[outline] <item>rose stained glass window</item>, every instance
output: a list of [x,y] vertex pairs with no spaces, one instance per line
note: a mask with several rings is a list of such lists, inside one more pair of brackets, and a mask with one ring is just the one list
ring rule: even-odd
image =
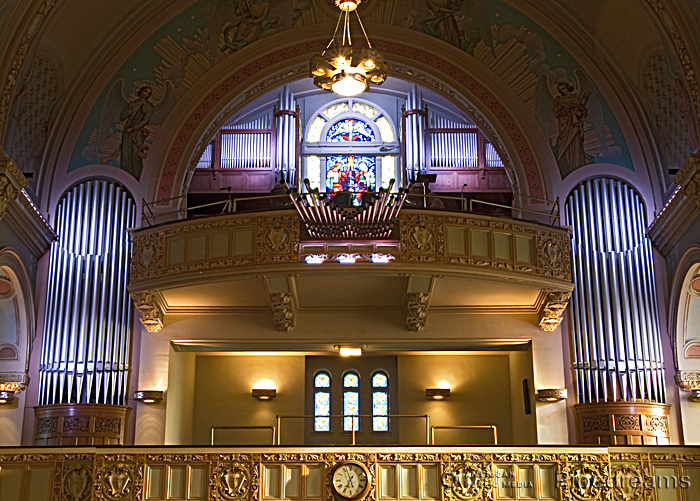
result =
[[373,389],[372,396],[372,413],[373,417],[372,426],[373,431],[378,432],[385,432],[389,431],[389,423],[388,416],[389,412],[388,383],[388,378],[386,373],[380,371],[375,373],[372,378],[372,385]]
[[330,192],[336,192],[347,191],[359,194],[353,198],[353,204],[357,206],[361,205],[361,193],[370,191],[374,191],[376,178],[376,157],[371,156],[349,155],[326,156],[326,189]]
[[332,125],[328,131],[326,138],[327,142],[371,142],[375,141],[375,137],[374,132],[368,124],[364,121],[350,118],[352,119],[347,119],[341,120]]
[[343,382],[344,391],[343,392],[343,431],[359,431],[359,418],[353,416],[358,416],[360,412],[359,391],[359,375],[354,372],[349,372],[344,375]]
[[320,372],[315,375],[314,382],[315,389],[314,398],[314,431],[319,432],[330,432],[330,387],[331,381],[330,374],[326,372]]

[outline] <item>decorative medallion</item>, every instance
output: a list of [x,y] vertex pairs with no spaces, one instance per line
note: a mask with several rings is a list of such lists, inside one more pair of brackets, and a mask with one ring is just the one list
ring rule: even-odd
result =
[[65,501],[85,501],[91,498],[91,489],[92,471],[83,465],[76,465],[69,468],[64,475],[62,481],[62,496]]
[[562,271],[564,263],[563,254],[561,247],[558,243],[552,240],[547,240],[543,245],[540,253],[541,261],[545,268],[556,271]]
[[232,464],[220,469],[218,477],[218,490],[223,499],[233,501],[243,499],[248,493],[250,489],[250,475],[246,468],[239,464]]
[[111,501],[122,501],[128,498],[132,493],[134,486],[133,473],[128,465],[119,464],[110,466],[106,469],[103,477],[102,490],[105,497]]
[[598,465],[586,464],[576,464],[571,467],[570,472],[570,483],[569,490],[574,499],[580,501],[591,501],[601,499],[601,495],[603,488],[604,480]]
[[615,427],[616,430],[641,430],[640,415],[614,415]]
[[421,222],[410,227],[408,231],[409,238],[408,243],[410,248],[419,253],[430,253],[434,251],[435,245],[435,232],[434,225],[428,225],[424,222]]
[[270,227],[266,227],[264,235],[264,246],[267,253],[278,254],[289,253],[291,238],[290,232],[288,228],[278,223]]
[[644,493],[644,479],[638,468],[634,465],[628,464],[619,464],[613,466],[611,470],[612,483],[613,487],[612,493],[614,501],[642,501]]
[[[149,270],[159,263],[162,252],[162,241],[160,240],[149,240],[140,245],[136,254],[136,265],[142,270]],[[159,242],[161,245],[158,245]]]
[[442,484],[445,489],[450,490],[454,496],[459,499],[468,501],[472,500],[483,499],[482,492],[486,489],[490,489],[490,482],[487,482],[487,475],[479,465],[467,463],[456,466],[452,469],[447,469],[442,477]]

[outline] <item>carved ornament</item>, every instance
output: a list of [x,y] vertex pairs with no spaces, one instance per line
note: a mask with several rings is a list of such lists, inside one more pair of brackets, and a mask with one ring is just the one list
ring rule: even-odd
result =
[[257,241],[256,239],[257,252],[256,263],[297,262],[299,258],[300,219],[297,213],[292,216],[284,216],[262,217],[257,218]]
[[163,313],[156,299],[155,292],[153,291],[146,291],[146,292],[131,294],[131,297],[139,313],[141,322],[148,332],[159,332],[163,327]]
[[20,393],[25,390],[29,380],[28,374],[23,373],[0,373],[0,391],[12,391],[16,394]]
[[291,332],[295,327],[295,321],[296,319],[294,305],[294,299],[292,293],[271,293],[270,297],[274,320],[278,330],[282,332]]
[[86,465],[74,465],[67,469],[63,477],[61,484],[61,494],[64,501],[86,501],[92,498],[91,494],[92,470]]
[[3,217],[10,203],[18,197],[20,191],[29,184],[12,159],[6,157],[0,159],[0,219]]
[[681,391],[690,392],[700,390],[700,371],[677,371],[675,377],[676,382]]
[[557,329],[563,320],[562,316],[567,306],[571,296],[571,292],[548,292],[545,302],[540,313],[540,320],[539,325],[540,329],[547,332],[551,332]]
[[407,306],[407,317],[406,324],[409,331],[416,332],[420,332],[424,330],[427,322],[427,315],[431,294],[429,293],[407,293],[407,297],[408,301]]
[[454,498],[465,501],[472,501],[493,498],[491,472],[486,465],[474,463],[467,463],[463,464],[449,465],[445,470],[442,476],[441,482],[446,491],[449,491]]
[[130,497],[134,488],[134,476],[130,465],[116,464],[107,466],[103,475],[102,486],[102,492],[105,498],[111,501],[122,501]]
[[236,501],[246,498],[251,489],[251,480],[249,470],[241,464],[232,464],[228,465],[220,465],[217,480],[217,487],[222,499],[229,501]]

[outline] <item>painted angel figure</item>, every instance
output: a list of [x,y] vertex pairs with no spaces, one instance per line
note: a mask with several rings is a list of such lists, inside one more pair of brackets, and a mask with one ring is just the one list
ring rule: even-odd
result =
[[535,93],[535,111],[537,120],[545,135],[550,136],[552,123],[556,122],[558,133],[551,145],[563,178],[582,166],[593,163],[595,157],[584,150],[584,142],[587,123],[591,121],[599,143],[599,155],[604,156],[606,148],[606,134],[602,108],[598,92],[582,71],[577,69],[574,73],[579,83],[576,87],[570,77],[557,78],[556,85],[558,95],[554,96],[550,90],[546,73],[539,77]]
[[[124,94],[124,79],[119,79],[112,85],[102,109],[96,141],[91,151],[95,157],[101,156],[103,164],[119,159],[119,167],[139,180],[143,169],[143,161],[146,157],[148,152],[148,145],[146,141],[150,134],[148,127],[160,126],[173,108],[177,100],[173,84],[169,80],[165,84],[165,91],[160,101],[154,104],[149,101],[153,93],[153,87],[149,85],[142,85],[136,93],[136,99],[128,100]],[[121,123],[121,140],[119,145],[113,152],[102,152],[105,143],[115,132],[115,127]]]

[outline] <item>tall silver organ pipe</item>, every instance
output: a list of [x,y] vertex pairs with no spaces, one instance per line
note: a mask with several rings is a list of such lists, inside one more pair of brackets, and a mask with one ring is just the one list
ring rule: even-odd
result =
[[[296,149],[298,140],[297,119],[293,116],[289,114],[280,114],[277,118],[276,124],[277,128],[277,161],[276,166],[277,170],[276,175],[277,179],[291,185],[295,184],[296,173],[297,153]],[[290,92],[289,87],[285,85],[280,95],[279,104],[279,110],[294,112],[296,109],[296,101],[292,92]]]
[[662,349],[655,295],[655,284],[651,245],[645,233],[646,224],[644,207],[638,194],[624,182],[602,178],[584,182],[575,188],[567,198],[566,211],[568,224],[573,226],[572,247],[574,280],[576,285],[572,298],[571,313],[575,380],[579,403],[629,401],[641,400],[662,403],[666,401]]
[[132,196],[116,183],[92,180],[82,183],[69,191],[59,203],[56,215],[56,228],[59,238],[52,244],[40,370],[40,405],[75,403],[125,404],[130,361],[131,333],[131,305],[126,289],[128,282],[128,265],[131,248],[126,229],[134,226],[136,207]]
[[[271,114],[268,113],[243,124],[223,127],[229,130],[241,130],[241,132],[223,133],[221,137],[221,168],[244,169],[269,169],[271,164]],[[206,149],[200,162],[201,163],[206,153]],[[255,130],[259,132],[242,132]]]
[[[424,141],[425,127],[425,119],[423,115],[415,113],[406,116],[406,125],[404,133],[406,174],[409,182],[416,179],[418,175],[424,171],[425,161],[425,145]],[[405,107],[406,111],[417,110],[422,110],[424,107],[421,93],[414,84],[411,90],[408,94]]]

